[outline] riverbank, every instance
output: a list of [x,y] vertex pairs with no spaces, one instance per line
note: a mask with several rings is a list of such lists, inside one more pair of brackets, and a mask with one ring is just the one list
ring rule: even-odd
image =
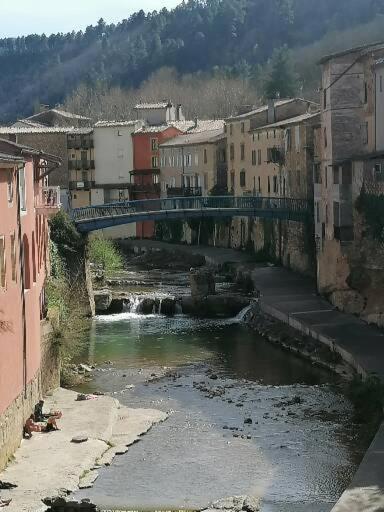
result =
[[[13,499],[7,508],[7,512],[38,512],[48,509],[41,501],[48,497],[57,496],[71,492],[83,487],[89,487],[98,476],[97,470],[103,465],[110,464],[115,456],[126,452],[129,446],[137,442],[154,424],[164,421],[167,417],[166,413],[153,409],[134,409],[123,406],[114,398],[107,396],[98,396],[92,400],[76,401],[77,393],[60,388],[53,392],[52,396],[46,398],[44,410],[60,410],[64,413],[62,419],[58,421],[60,431],[48,433],[34,433],[31,439],[23,441],[16,453],[13,461],[0,476],[0,480],[18,485],[16,489],[0,491],[0,498],[4,500]],[[86,440],[77,444],[71,440],[75,438]]]

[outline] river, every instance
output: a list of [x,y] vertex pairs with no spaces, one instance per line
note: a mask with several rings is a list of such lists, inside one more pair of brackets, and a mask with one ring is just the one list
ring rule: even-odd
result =
[[[180,315],[170,318],[157,315],[143,316],[134,311],[111,316],[97,317],[93,322],[88,361],[99,365],[93,381],[81,389],[88,391],[102,391],[113,394],[126,406],[157,408],[171,413],[166,422],[156,426],[124,455],[117,457],[110,468],[102,468],[93,488],[76,493],[78,497],[87,497],[104,509],[132,510],[169,509],[197,509],[207,506],[212,500],[235,495],[250,495],[263,497],[262,512],[325,512],[330,510],[348,484],[357,467],[365,447],[361,445],[357,427],[351,423],[352,406],[342,393],[340,383],[334,375],[314,367],[308,362],[284,352],[235,320],[199,320]],[[186,293],[187,276],[182,273],[144,272],[131,269],[127,275],[135,284],[130,287],[132,293],[142,297],[148,294],[159,296]],[[163,376],[166,369],[171,369],[170,375]]]

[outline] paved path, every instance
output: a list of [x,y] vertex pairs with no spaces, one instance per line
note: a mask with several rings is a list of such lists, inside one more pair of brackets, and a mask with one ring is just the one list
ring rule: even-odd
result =
[[[46,497],[57,496],[62,488],[71,491],[78,490],[79,484],[90,486],[97,477],[97,470],[91,471],[95,464],[109,464],[117,453],[123,453],[128,450],[127,446],[132,444],[155,423],[165,420],[167,415],[161,411],[149,409],[130,409],[120,405],[118,401],[108,396],[102,396],[86,401],[76,401],[77,393],[63,389],[59,389],[46,399],[44,411],[59,410],[63,411],[63,418],[57,422],[61,431],[46,433],[34,433],[31,439],[23,441],[15,455],[15,459],[0,476],[0,480],[11,482],[17,485],[17,488],[9,491],[0,491],[3,499],[12,498],[11,504],[3,510],[10,512],[38,512],[46,509],[41,500]],[[71,443],[71,438],[79,435],[86,436],[89,440],[80,444]]]

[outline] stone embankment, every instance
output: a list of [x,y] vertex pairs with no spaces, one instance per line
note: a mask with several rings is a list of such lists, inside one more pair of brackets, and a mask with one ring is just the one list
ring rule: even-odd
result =
[[[47,504],[61,503],[60,507],[53,510],[70,510],[70,506],[62,508],[66,495],[78,489],[92,486],[98,475],[97,470],[104,465],[109,465],[117,454],[122,454],[155,424],[164,421],[168,414],[152,409],[131,409],[123,406],[114,398],[107,396],[99,396],[90,400],[76,401],[77,393],[63,389],[57,389],[45,402],[45,410],[61,410],[64,416],[58,422],[61,431],[46,433],[34,433],[31,439],[23,441],[16,453],[14,460],[0,476],[0,480],[18,485],[15,489],[1,491],[0,498],[4,500],[11,499],[10,505],[6,508],[7,512],[39,512],[48,508],[41,501],[54,496],[54,500],[46,500]],[[91,504],[84,502],[80,510],[94,510]]]

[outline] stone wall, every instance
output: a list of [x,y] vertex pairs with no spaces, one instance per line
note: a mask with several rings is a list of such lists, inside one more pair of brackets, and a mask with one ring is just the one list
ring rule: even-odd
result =
[[27,418],[31,415],[38,400],[49,391],[59,387],[60,383],[60,361],[57,347],[53,345],[49,338],[50,330],[49,326],[46,322],[42,322],[42,338],[41,365],[40,370],[33,380],[28,384],[26,390],[21,393],[5,411],[0,417],[0,471],[5,467],[19,446],[22,439],[22,432],[23,426]]
[[[315,252],[313,227],[295,222],[263,219],[235,218],[231,220],[223,220],[214,224],[209,222],[209,230],[206,234],[202,226],[200,243],[222,248],[245,249],[255,252],[255,257],[262,259],[264,258],[274,262],[279,262],[284,266],[302,274],[315,276]],[[197,244],[198,237],[196,229],[192,229],[188,223],[184,223],[182,242],[189,244]]]

